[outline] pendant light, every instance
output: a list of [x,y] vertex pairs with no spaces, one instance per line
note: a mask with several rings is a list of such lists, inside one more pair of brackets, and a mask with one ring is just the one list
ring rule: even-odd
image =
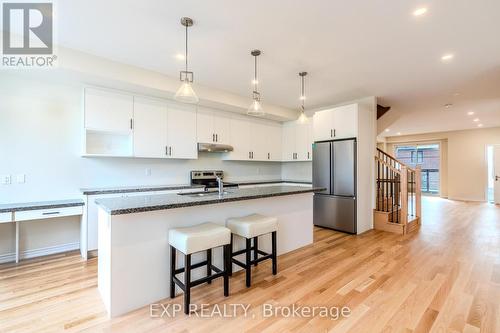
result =
[[180,87],[175,94],[174,99],[180,102],[192,104],[197,104],[199,101],[199,99],[194,91],[192,87],[193,77],[193,72],[188,70],[188,27],[191,27],[193,24],[193,20],[188,17],[181,18],[181,23],[185,28],[185,70],[180,72],[180,80],[182,83]]
[[307,122],[307,117],[305,114],[305,98],[306,100],[305,91],[305,77],[307,74],[307,72],[300,72],[299,75],[301,79],[301,93],[300,97],[301,103],[301,113],[298,119],[299,122],[302,123]]
[[254,77],[253,84],[254,86],[252,99],[253,99],[252,103],[248,109],[246,114],[253,116],[263,116],[265,113],[262,107],[260,100],[260,94],[258,91],[257,65],[257,57],[261,54],[261,50],[253,50],[252,49],[251,54],[254,58]]

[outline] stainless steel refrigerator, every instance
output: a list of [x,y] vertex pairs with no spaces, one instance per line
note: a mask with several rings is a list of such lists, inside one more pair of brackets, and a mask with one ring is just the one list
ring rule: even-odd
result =
[[356,139],[348,139],[346,140],[340,140],[324,142],[316,142],[313,146],[313,186],[317,186],[327,188],[324,191],[315,193],[314,197],[313,212],[313,220],[315,225],[349,233],[356,233]]

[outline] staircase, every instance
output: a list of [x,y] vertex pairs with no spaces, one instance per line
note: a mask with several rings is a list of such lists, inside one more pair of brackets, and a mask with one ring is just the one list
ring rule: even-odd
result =
[[376,157],[375,155],[376,175],[376,207],[374,210],[374,229],[397,233],[404,235],[413,232],[419,228],[421,221],[421,171],[419,166],[413,169],[378,148]]

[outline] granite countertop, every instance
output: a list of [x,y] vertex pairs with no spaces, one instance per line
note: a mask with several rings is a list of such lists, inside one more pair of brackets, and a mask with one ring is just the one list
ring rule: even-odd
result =
[[254,181],[227,181],[234,184],[243,185],[253,185],[266,184],[281,183],[302,184],[308,184],[312,185],[312,181],[304,181],[290,180],[276,179],[278,180],[274,180]]
[[185,184],[183,185],[141,185],[133,186],[111,187],[82,188],[79,190],[85,195],[91,195],[106,194],[121,193],[142,192],[157,191],[174,190],[178,190],[198,188],[204,188],[204,186],[198,185],[189,185]]
[[42,209],[58,208],[78,206],[83,206],[84,204],[83,200],[79,199],[73,199],[69,200],[48,201],[36,202],[17,203],[7,204],[0,204],[0,213],[9,212],[22,211]]
[[[180,185],[142,185],[132,186],[110,187],[82,188],[79,190],[85,195],[113,194],[120,193],[145,192],[155,191],[176,190],[190,189],[197,188],[205,188],[201,185],[194,185],[182,184]],[[226,182],[241,185],[257,185],[261,184],[284,183],[309,184],[312,184],[311,181],[301,181],[289,180],[278,179],[274,180],[252,181],[235,181],[229,180]]]
[[117,215],[178,208],[202,205],[216,204],[220,203],[255,199],[298,194],[314,192],[324,190],[324,188],[283,185],[243,189],[227,189],[228,193],[221,197],[215,192],[211,195],[205,196],[182,195],[174,194],[136,196],[132,197],[112,198],[104,198],[96,200],[96,204],[112,215]]

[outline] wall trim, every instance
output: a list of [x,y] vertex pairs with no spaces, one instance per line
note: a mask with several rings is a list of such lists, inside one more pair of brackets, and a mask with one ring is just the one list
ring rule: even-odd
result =
[[[45,247],[36,249],[26,250],[20,252],[20,259],[26,259],[65,252],[76,250],[80,248],[80,242],[75,242],[53,246]],[[15,261],[15,253],[0,254],[0,263],[13,262]]]

